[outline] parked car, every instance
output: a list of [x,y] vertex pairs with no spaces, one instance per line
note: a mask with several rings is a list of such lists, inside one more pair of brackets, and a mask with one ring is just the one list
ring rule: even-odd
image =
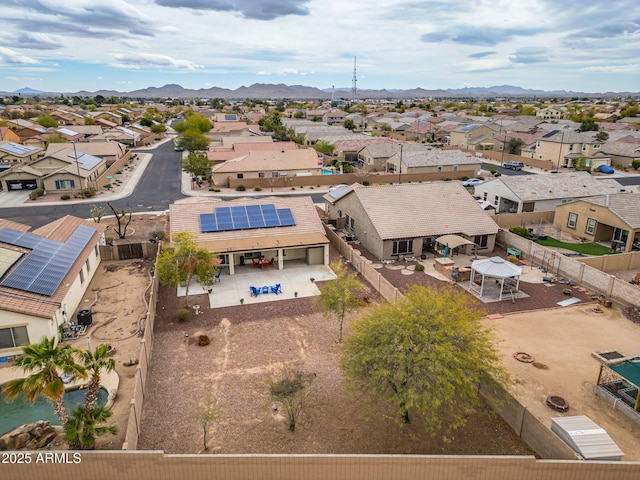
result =
[[503,168],[517,170],[522,170],[524,167],[524,163],[522,162],[513,161],[509,161],[503,164]]
[[329,188],[329,191],[333,191],[345,188],[349,188],[349,185],[345,184],[338,184]]
[[465,187],[473,187],[484,182],[485,181],[479,178],[472,178],[462,182],[462,186]]
[[607,165],[600,165],[598,168],[598,170],[602,173],[608,174],[612,174],[616,171],[611,166]]

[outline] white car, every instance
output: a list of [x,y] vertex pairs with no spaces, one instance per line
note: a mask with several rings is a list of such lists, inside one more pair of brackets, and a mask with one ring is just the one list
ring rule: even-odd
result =
[[484,182],[484,180],[477,178],[472,178],[462,182],[462,186],[465,187],[474,187]]
[[333,191],[349,187],[349,185],[345,184],[338,184],[329,188],[329,191]]

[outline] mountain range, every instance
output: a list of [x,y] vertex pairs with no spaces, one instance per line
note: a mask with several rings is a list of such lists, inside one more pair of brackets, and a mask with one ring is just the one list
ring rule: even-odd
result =
[[[49,96],[58,96],[62,94],[67,96],[94,97],[100,95],[107,97],[152,98],[201,99],[219,98],[227,100],[232,99],[267,99],[320,100],[336,98],[352,99],[352,92],[351,88],[323,89],[300,85],[270,84],[257,83],[248,87],[242,86],[234,90],[217,87],[202,89],[186,89],[176,84],[168,84],[161,87],[152,87],[126,92],[110,90],[67,92],[45,92],[26,87],[12,92],[0,92],[0,95]],[[562,90],[556,91],[549,91],[529,89],[508,85],[487,87],[469,87],[458,89],[424,89],[419,87],[412,89],[357,89],[356,99],[414,99],[482,97],[576,97],[599,97],[638,96],[639,92],[578,92]]]

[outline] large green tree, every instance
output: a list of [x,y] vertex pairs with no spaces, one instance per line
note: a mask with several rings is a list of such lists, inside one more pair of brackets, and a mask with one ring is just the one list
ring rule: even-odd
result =
[[52,116],[48,114],[39,114],[34,122],[44,127],[59,127],[59,123]]
[[182,160],[182,169],[194,177],[199,177],[203,178],[211,176],[211,165],[206,156],[202,155],[197,155],[193,153],[189,153],[187,157]]
[[316,297],[325,315],[334,315],[340,321],[339,335],[338,342],[342,342],[344,319],[346,315],[360,306],[361,302],[359,296],[364,291],[364,287],[357,277],[357,273],[348,271],[346,267],[340,262],[332,262],[330,266],[336,275],[336,279],[325,283],[319,287],[320,295]]
[[192,153],[199,151],[207,150],[210,141],[209,137],[198,131],[194,130],[188,130],[183,132],[176,140],[177,146],[183,150],[186,150]]
[[210,284],[216,272],[218,263],[214,254],[205,248],[198,247],[195,237],[191,234],[186,232],[180,232],[174,235],[172,245],[162,251],[157,261],[156,270],[161,284],[176,287],[186,283],[185,300],[185,307],[189,308],[189,285],[195,277],[201,285]]
[[11,401],[21,394],[31,403],[41,396],[48,400],[52,405],[57,416],[63,428],[64,428],[69,420],[68,412],[64,403],[64,385],[60,374],[73,375],[80,378],[87,378],[86,368],[76,362],[74,355],[78,351],[69,345],[61,346],[57,345],[54,337],[46,337],[39,343],[22,347],[22,354],[14,361],[14,367],[19,368],[30,375],[24,378],[13,380],[6,383],[2,388],[4,395]]
[[410,420],[410,411],[422,416],[425,430],[434,435],[441,434],[445,439],[456,429],[464,425],[467,417],[479,403],[478,384],[489,376],[500,382],[506,381],[506,373],[500,365],[498,353],[493,345],[490,333],[480,322],[481,312],[470,305],[469,297],[461,291],[450,289],[432,289],[415,286],[400,300],[393,304],[384,304],[369,312],[352,324],[352,333],[346,336],[340,362],[341,368],[351,388],[360,393],[365,401],[384,401],[396,406],[399,421],[407,424]]

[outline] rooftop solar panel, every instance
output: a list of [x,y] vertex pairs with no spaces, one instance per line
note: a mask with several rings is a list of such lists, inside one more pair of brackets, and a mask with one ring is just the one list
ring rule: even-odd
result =
[[295,222],[290,209],[276,209],[275,204],[264,204],[262,205],[236,206],[230,207],[219,207],[211,214],[200,214],[200,220],[201,232],[205,233],[246,229],[268,228],[284,226],[294,226]]
[[543,135],[542,139],[543,138],[547,138],[553,136],[561,131],[559,130],[553,130]]
[[17,155],[24,155],[32,152],[38,149],[38,147],[32,146],[28,146],[12,142],[0,145],[0,149],[9,153]]
[[96,230],[81,224],[69,237],[66,242],[59,242],[47,239],[25,232],[18,232],[7,229],[0,230],[0,242],[9,237],[13,240],[7,243],[32,249],[6,278],[2,281],[0,285],[49,296],[53,295],[77,258],[89,242]]

